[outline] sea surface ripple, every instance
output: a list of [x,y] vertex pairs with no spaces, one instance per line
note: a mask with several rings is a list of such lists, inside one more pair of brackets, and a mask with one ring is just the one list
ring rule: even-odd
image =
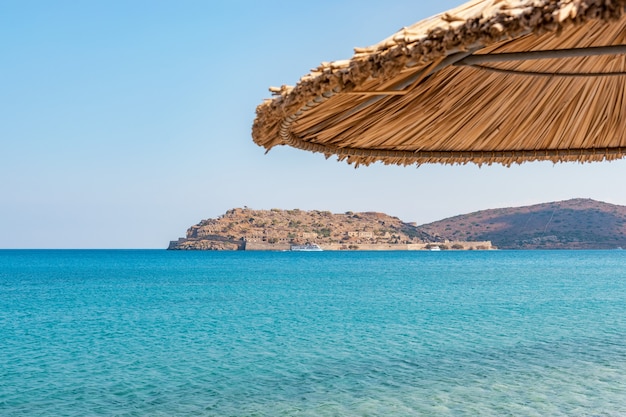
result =
[[345,252],[293,253],[49,250],[0,250],[0,416],[558,416],[626,416],[626,251],[523,251]]

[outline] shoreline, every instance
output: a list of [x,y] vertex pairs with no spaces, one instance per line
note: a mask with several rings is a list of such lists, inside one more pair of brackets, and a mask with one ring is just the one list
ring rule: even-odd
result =
[[[318,245],[324,251],[426,251],[449,250],[496,250],[497,248],[489,241],[445,241],[443,242],[413,243],[396,244],[380,243],[328,243],[310,242]],[[280,243],[238,241],[225,242],[221,241],[179,239],[181,240],[171,242],[167,250],[195,250],[206,251],[210,250],[219,251],[290,251],[293,243],[278,242]]]

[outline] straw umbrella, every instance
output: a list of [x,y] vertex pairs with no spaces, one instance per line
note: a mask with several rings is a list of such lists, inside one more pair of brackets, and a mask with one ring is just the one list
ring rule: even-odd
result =
[[447,12],[417,23],[368,48],[356,48],[354,56],[349,60],[324,63],[300,79],[296,85],[270,89],[275,96],[258,106],[252,133],[254,141],[268,150],[277,145],[286,145],[331,156],[358,165],[381,161],[387,164],[466,163],[507,165],[537,160],[564,161],[598,161],[622,158],[626,153],[626,0],[474,0]]

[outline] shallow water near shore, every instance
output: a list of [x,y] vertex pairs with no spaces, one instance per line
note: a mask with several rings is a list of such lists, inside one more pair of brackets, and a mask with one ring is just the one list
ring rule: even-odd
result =
[[503,416],[620,416],[626,414],[626,251],[315,252],[177,252],[156,250],[60,251],[0,250],[0,415],[13,416],[416,416]]

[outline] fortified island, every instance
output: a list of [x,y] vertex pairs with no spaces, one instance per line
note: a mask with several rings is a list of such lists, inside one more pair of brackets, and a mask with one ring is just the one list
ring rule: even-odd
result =
[[354,213],[350,211],[340,214],[334,214],[328,211],[283,210],[279,209],[263,210],[255,210],[246,207],[232,209],[215,219],[204,220],[188,229],[186,237],[170,242],[168,249],[173,250],[245,250],[250,251],[287,250],[309,244],[316,245],[325,250],[484,250],[495,249],[489,241],[471,241],[442,239],[425,232],[413,223],[406,223],[397,218],[383,213],[373,212]]

